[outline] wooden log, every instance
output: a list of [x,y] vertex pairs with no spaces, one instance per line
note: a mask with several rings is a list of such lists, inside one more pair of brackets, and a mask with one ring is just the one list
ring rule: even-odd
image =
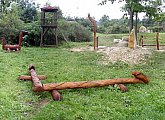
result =
[[149,78],[145,75],[142,73],[138,71],[134,71],[133,73],[132,71],[132,75],[134,75],[134,77],[144,82],[145,83],[149,83]]
[[4,46],[5,50],[15,51],[19,51],[21,48],[21,46],[17,45],[8,45],[8,44]]
[[[156,44],[145,44],[142,46],[156,46]],[[165,46],[165,45],[162,44],[162,45],[159,44],[159,46],[164,46]]]
[[116,84],[119,89],[123,92],[128,92],[128,89],[125,85],[121,84]]
[[21,46],[20,46],[16,44],[17,45],[12,45],[6,44],[6,40],[5,37],[2,37],[2,49],[4,50],[13,51],[17,51],[21,49]]
[[[27,75],[20,75],[18,78],[18,80],[24,80],[31,81],[32,79],[32,77]],[[44,80],[48,78],[44,75],[38,75],[39,80]]]
[[82,88],[86,88],[99,87],[111,85],[118,84],[128,84],[143,83],[148,83],[149,81],[148,77],[147,77],[143,74],[139,72],[133,72],[132,74],[136,77],[134,78],[118,78],[109,80],[105,80],[89,81],[73,82],[65,82],[55,83],[43,84],[43,90],[45,91],[58,90],[69,89]]
[[26,31],[21,31],[19,35],[19,43],[14,45],[12,45],[6,44],[6,40],[5,37],[2,37],[2,49],[5,50],[10,51],[8,52],[13,51],[17,51],[21,50],[21,49],[23,38],[24,35],[28,35],[29,33]]
[[115,79],[107,80],[89,81],[73,82],[65,82],[55,83],[43,84],[43,87],[44,91],[59,90],[68,89],[83,88],[101,87],[110,85],[119,84],[126,84],[139,83],[143,83],[145,82],[138,80],[140,79],[134,78],[119,78]]
[[61,101],[62,99],[62,97],[60,93],[56,90],[52,90],[51,92],[50,90],[53,100],[57,101]]
[[[31,81],[32,79],[32,77],[27,75],[21,75],[17,78],[20,80],[26,80]],[[39,80],[44,80],[48,78],[44,75],[38,75]]]
[[35,67],[31,64],[29,67],[29,71],[31,75],[33,83],[33,91],[36,91],[34,92],[39,91],[44,91],[43,88],[42,83],[41,83],[35,70]]

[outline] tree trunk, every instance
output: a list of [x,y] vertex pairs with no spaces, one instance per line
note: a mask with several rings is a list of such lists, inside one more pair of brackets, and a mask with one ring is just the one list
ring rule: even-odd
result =
[[137,29],[138,15],[138,12],[136,12],[135,15],[135,37],[136,43],[138,46],[137,33],[138,32]]
[[130,33],[133,28],[133,19],[134,13],[131,9],[129,12],[130,16],[129,25],[129,31]]

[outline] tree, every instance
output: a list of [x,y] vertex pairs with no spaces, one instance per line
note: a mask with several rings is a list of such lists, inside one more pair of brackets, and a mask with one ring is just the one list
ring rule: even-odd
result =
[[7,12],[7,7],[9,7],[12,2],[16,0],[1,0],[0,3],[0,12],[3,13]]
[[105,15],[104,14],[100,20],[99,19],[99,24],[105,27],[108,27],[109,21],[109,16]]
[[37,7],[39,7],[34,4],[36,3],[32,1],[34,0],[20,0],[19,5],[22,11],[21,16],[21,20],[22,20],[26,23],[28,23],[34,21],[38,19],[37,16],[38,18],[37,13]]
[[[127,12],[130,17],[129,22],[129,30],[130,32],[133,28],[133,23],[134,25],[133,21],[134,15],[136,16],[135,27],[135,36],[137,40],[137,23],[138,13],[141,12],[147,12],[145,13],[151,17],[153,16],[154,18],[158,18],[161,12],[160,6],[161,6],[163,1],[165,1],[165,0],[118,0],[119,3],[120,2],[121,2],[125,1],[126,3],[124,7],[123,6],[123,10]],[[111,3],[115,3],[113,2],[117,1],[117,0],[101,0],[103,1],[99,4],[103,5],[107,3],[109,1],[111,1]]]
[[7,36],[5,37],[10,37],[10,40],[16,42],[18,41],[15,41],[16,35],[18,35],[19,31],[23,29],[24,25],[23,21],[20,20],[20,13],[18,9],[19,8],[17,4],[16,3],[12,3],[11,5],[10,3],[10,9],[8,8],[5,13],[3,13],[1,18],[0,21],[0,31],[1,35],[4,34]]
[[114,3],[116,1],[121,2],[125,1],[125,3],[126,3],[122,9],[123,11],[127,12],[130,17],[130,25],[129,23],[130,31],[133,27],[133,18],[135,14],[136,12],[136,14],[140,12],[147,12],[145,13],[149,16],[152,16],[156,18],[158,16],[159,16],[161,10],[160,7],[161,6],[163,1],[165,1],[165,0],[106,0],[102,0],[102,2],[98,4],[102,5],[106,4],[109,1],[112,3]]
[[[102,33],[110,34],[115,33],[115,34],[120,33],[128,33],[129,31],[127,25],[128,27],[128,20],[123,18],[121,19],[108,19],[110,20],[106,21],[106,25],[105,25],[101,23],[101,25],[99,22],[99,25],[97,29],[97,32]],[[102,21],[102,17],[101,19],[98,21]]]

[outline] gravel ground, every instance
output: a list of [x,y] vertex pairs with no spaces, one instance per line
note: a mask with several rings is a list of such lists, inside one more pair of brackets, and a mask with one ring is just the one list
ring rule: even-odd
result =
[[[146,58],[150,57],[150,56],[152,52],[153,51],[148,48],[145,48],[139,47],[135,49],[131,49],[127,47],[107,47],[101,46],[103,47],[99,47],[99,49],[95,51],[103,54],[102,59],[102,60],[98,62],[101,64],[102,64],[106,65],[110,63],[114,63],[118,61],[121,61],[126,63],[130,65],[133,65],[138,64],[142,62],[144,63],[146,59]],[[75,48],[69,50],[76,52],[87,51],[93,51],[93,47],[83,47],[79,48]]]
[[103,49],[100,49],[97,51],[103,53],[103,61],[101,61],[101,63],[106,64],[111,63],[109,62],[114,63],[118,61],[121,61],[126,63],[130,65],[133,65],[138,64],[142,62],[145,62],[146,58],[148,58],[151,54],[152,53],[151,50],[145,48],[141,48],[131,49],[127,47],[107,47]]

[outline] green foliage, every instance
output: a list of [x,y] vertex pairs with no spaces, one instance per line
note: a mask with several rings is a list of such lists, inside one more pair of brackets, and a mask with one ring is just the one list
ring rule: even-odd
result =
[[34,21],[30,23],[26,23],[25,27],[24,25],[25,30],[27,30],[29,32],[31,33],[28,35],[28,41],[26,41],[27,43],[33,46],[39,46],[40,42],[40,32],[41,34],[40,22],[38,21]]
[[110,21],[109,17],[108,17],[104,15],[99,21],[99,27],[97,28],[97,32],[100,33],[113,34],[126,33],[130,32],[128,30],[127,24],[128,20],[126,19],[111,19]]
[[[141,35],[143,35],[144,39],[143,37],[144,43],[145,44],[150,44],[155,45],[155,46],[152,47],[155,49],[156,49],[156,36],[157,33],[156,32],[154,33],[139,33],[138,36],[138,40],[139,40]],[[159,44],[162,45],[165,45],[165,39],[164,41],[165,34],[160,32],[159,30],[160,33],[159,34]],[[160,45],[160,49],[162,49],[162,48]],[[158,30],[156,30],[156,27],[155,29],[157,32]]]
[[[156,20],[162,21],[163,18],[164,20],[164,15],[162,18],[162,14],[161,7],[163,2],[162,0],[103,0],[98,4],[103,5],[104,5],[109,1],[113,4],[116,1],[121,2],[125,1],[126,4],[122,7],[122,10],[128,13],[124,15],[128,15],[127,14],[130,16],[129,21],[130,19],[129,26],[129,30],[130,32],[133,28],[134,22],[133,24],[134,20],[133,19],[135,14],[135,16],[140,12],[146,12],[146,15],[152,18],[152,17]],[[135,24],[135,28],[136,30],[134,31],[137,31],[137,17],[136,16]],[[137,36],[137,32],[135,34],[136,38]]]
[[[73,21],[69,21],[61,20],[59,22],[59,27],[61,31],[69,41],[78,42],[83,42],[81,41],[86,42],[87,42],[92,40],[92,36],[91,31],[90,31],[86,28],[81,25],[77,22]],[[61,38],[62,40],[62,35]]]
[[28,0],[20,0],[19,5],[22,10],[21,13],[21,20],[22,20],[26,23],[33,22],[31,21],[37,20],[37,16],[38,18],[37,13],[37,6],[36,6],[34,1],[33,3],[33,0],[32,1]]
[[36,18],[37,16],[37,11],[35,7],[28,7],[24,9],[21,17],[23,17],[21,19],[26,23],[31,22],[38,19]]
[[79,23],[83,26],[89,30],[92,30],[93,29],[92,24],[88,18],[87,19],[81,18],[75,18],[75,20],[73,20]]
[[8,10],[7,9],[10,5],[12,2],[17,1],[15,0],[1,0],[0,3],[0,12],[2,13],[6,13]]
[[3,13],[2,16],[2,18],[0,20],[0,30],[1,36],[3,33],[8,41],[9,38],[11,43],[12,42],[13,44],[14,40],[15,42],[16,36],[20,33],[18,32],[24,28],[24,24],[23,21],[21,21],[19,17],[20,13],[18,10],[19,8],[17,4],[13,3],[11,6],[11,10],[10,8],[7,13]]
[[153,31],[154,32],[164,32],[163,27],[161,26],[152,26],[154,27],[150,26],[152,27],[148,27],[148,29]]
[[[25,42],[28,42],[28,44],[38,46],[40,41],[40,35],[41,31],[40,24],[41,26],[40,19],[40,13],[37,13],[37,7],[36,7],[34,2],[32,1],[27,0],[27,1],[22,0],[17,2],[19,3],[14,3],[10,4],[10,8],[9,8],[5,11],[7,12],[1,13],[0,24],[0,36],[5,35],[6,39],[10,42],[7,43],[11,43],[15,44],[18,43],[18,39],[15,37],[18,37],[19,33],[19,31],[24,30],[26,30],[31,33],[30,34],[28,40]],[[88,29],[84,28],[83,26],[76,22],[72,23],[64,21],[61,21],[61,23],[59,19],[59,22],[61,29],[60,29],[68,39],[68,40],[73,41],[91,41],[92,38],[91,33]],[[53,33],[55,32],[53,31],[49,31],[47,37],[48,35],[48,39],[45,41],[47,42],[51,41],[52,37],[54,37]],[[63,35],[58,30],[58,40],[62,41],[63,39]],[[59,18],[62,19],[62,12],[59,7]],[[81,21],[85,26],[85,22]],[[1,5],[3,5],[2,2]]]
[[105,15],[104,14],[100,20],[99,19],[99,23],[101,26],[108,27],[109,26],[109,22],[110,20],[109,16]]

